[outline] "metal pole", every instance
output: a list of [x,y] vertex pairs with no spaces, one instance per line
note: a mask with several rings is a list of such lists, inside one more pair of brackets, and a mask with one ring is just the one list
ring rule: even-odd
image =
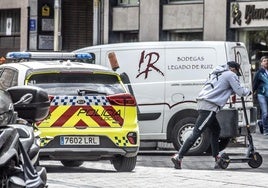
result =
[[54,51],[58,51],[60,50],[59,43],[60,45],[59,39],[61,35],[60,27],[60,23],[61,19],[60,20],[61,8],[61,0],[55,0],[54,7]]

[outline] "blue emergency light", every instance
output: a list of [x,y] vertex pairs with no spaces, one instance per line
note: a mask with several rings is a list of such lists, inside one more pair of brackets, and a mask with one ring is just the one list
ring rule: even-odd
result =
[[6,57],[8,59],[19,59],[17,60],[24,59],[34,59],[51,60],[88,60],[92,59],[92,55],[88,53],[82,53],[64,52],[9,52]]
[[81,59],[92,59],[92,58],[91,54],[87,53],[77,53],[75,54],[76,58]]
[[31,58],[31,54],[28,52],[9,52],[6,57],[8,59],[27,59]]

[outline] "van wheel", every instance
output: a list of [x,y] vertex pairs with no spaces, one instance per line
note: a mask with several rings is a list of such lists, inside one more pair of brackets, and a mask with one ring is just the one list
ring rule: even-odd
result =
[[82,165],[84,161],[80,161],[66,160],[62,160],[61,163],[66,167],[78,167]]
[[[196,121],[196,118],[192,117],[187,117],[182,119],[176,123],[174,129],[173,127],[172,140],[175,150],[179,150],[184,142],[192,132],[193,129]],[[196,155],[203,154],[208,148],[210,144],[210,132],[207,130],[205,130],[202,134],[196,141],[194,144],[187,153],[189,155]]]
[[137,156],[133,157],[115,156],[117,157],[114,157],[111,161],[115,169],[119,172],[130,172],[135,168],[137,159]]

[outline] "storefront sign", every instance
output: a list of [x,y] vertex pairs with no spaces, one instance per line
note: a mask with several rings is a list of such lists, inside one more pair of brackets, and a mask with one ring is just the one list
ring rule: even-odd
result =
[[239,2],[231,3],[230,27],[232,28],[249,27],[267,27],[268,23],[268,1],[265,1],[261,2],[243,2],[237,3]]
[[41,13],[42,17],[49,17],[50,15],[50,8],[46,3],[44,6],[43,5],[41,10],[42,12]]
[[52,50],[53,48],[54,42],[53,38],[54,40],[53,36],[41,35],[39,35],[39,44],[38,49],[43,50]]
[[30,31],[36,31],[36,19],[30,19],[29,22],[29,27]]

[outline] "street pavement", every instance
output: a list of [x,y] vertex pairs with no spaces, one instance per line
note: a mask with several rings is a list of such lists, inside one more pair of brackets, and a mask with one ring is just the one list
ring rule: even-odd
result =
[[[230,188],[257,188],[268,188],[268,136],[264,136],[257,132],[253,136],[254,145],[263,158],[263,163],[260,167],[256,169],[249,167],[247,163],[230,163],[227,169],[213,169],[214,163],[212,157],[204,155],[205,156],[186,156],[183,161],[182,169],[178,170],[174,169],[169,157],[175,152],[173,151],[144,151],[139,154],[136,168],[133,172],[123,173],[116,172],[111,164],[107,161],[99,161],[87,162],[82,166],[78,168],[69,168],[63,167],[58,161],[41,161],[41,165],[43,165],[47,168],[48,174],[48,187],[59,188],[82,188],[91,187],[95,188],[104,187],[125,187],[129,188],[136,187],[152,188],[159,187],[165,188],[174,187],[186,187],[197,188],[208,187],[219,188],[223,187]],[[247,149],[245,146],[239,147],[232,147],[234,146],[226,148],[225,152],[229,154],[230,158],[234,157],[235,158],[245,155]]]

